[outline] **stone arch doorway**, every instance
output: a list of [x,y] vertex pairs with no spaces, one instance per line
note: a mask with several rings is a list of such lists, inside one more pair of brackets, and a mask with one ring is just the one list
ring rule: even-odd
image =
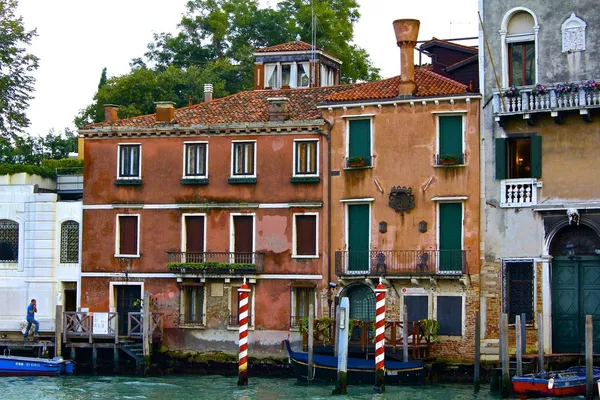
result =
[[[585,351],[585,315],[592,315],[594,326],[594,332],[600,332],[600,257],[596,253],[596,249],[600,249],[600,236],[596,230],[585,224],[563,226],[553,237],[549,247],[552,258],[551,282],[552,310],[552,352],[557,353],[577,353]],[[594,346],[600,346],[600,335],[596,334],[594,340]],[[567,255],[567,247],[574,249],[574,254]]]
[[357,283],[350,285],[344,289],[340,297],[348,297],[350,305],[350,318],[362,321],[374,321],[376,313],[376,297],[374,291],[368,285]]

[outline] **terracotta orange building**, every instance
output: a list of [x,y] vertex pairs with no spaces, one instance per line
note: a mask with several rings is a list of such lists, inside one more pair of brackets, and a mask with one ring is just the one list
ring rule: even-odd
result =
[[[153,310],[164,315],[165,327],[164,342],[170,348],[216,348],[235,351],[238,325],[238,288],[245,279],[250,287],[250,339],[253,351],[272,348],[292,332],[294,340],[300,318],[307,316],[310,303],[315,305],[317,316],[327,313],[328,253],[324,199],[326,176],[324,161],[328,151],[323,130],[324,122],[316,105],[327,96],[355,86],[332,86],[333,81],[313,82],[302,41],[286,44],[287,54],[276,63],[278,51],[261,51],[261,72],[267,66],[292,88],[249,91],[175,110],[171,103],[158,103],[155,114],[121,120],[116,119],[116,106],[106,106],[106,122],[88,126],[79,132],[85,139],[85,181],[83,221],[82,306],[92,311],[119,312],[120,328],[125,333],[128,312],[139,310],[139,300],[147,289],[153,298]],[[333,74],[339,76],[338,65]]]
[[432,318],[440,323],[440,343],[434,346],[434,354],[465,358],[473,354],[474,316],[479,307],[479,238],[480,205],[479,177],[479,94],[467,92],[467,86],[425,68],[415,70],[413,59],[419,24],[415,19],[394,21],[397,42],[401,49],[401,75],[330,95],[318,107],[331,128],[332,157],[331,162],[331,222],[332,248],[335,252],[335,271],[342,288],[339,295],[350,297],[351,317],[367,321],[375,320],[375,296],[373,289],[381,276],[388,287],[388,319],[402,320],[400,310],[407,305],[409,322]]

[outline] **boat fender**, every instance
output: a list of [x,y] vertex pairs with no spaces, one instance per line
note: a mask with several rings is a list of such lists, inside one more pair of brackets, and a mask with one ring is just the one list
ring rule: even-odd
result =
[[554,378],[550,378],[548,382],[548,386],[547,384],[549,390],[552,390],[554,386],[555,380],[554,382]]

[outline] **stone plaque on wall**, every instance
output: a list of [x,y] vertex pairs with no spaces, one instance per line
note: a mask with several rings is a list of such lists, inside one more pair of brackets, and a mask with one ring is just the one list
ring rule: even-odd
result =
[[222,297],[224,293],[224,284],[220,282],[212,282],[210,288],[211,297]]
[[563,23],[561,28],[562,34],[562,52],[567,52],[586,51],[586,40],[585,33],[587,24],[581,19],[576,16],[574,11],[569,18]]

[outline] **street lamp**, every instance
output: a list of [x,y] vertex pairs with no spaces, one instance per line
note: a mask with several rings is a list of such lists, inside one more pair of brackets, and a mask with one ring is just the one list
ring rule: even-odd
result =
[[570,240],[566,245],[565,247],[565,251],[568,258],[572,260],[574,257],[575,259],[575,247]]

